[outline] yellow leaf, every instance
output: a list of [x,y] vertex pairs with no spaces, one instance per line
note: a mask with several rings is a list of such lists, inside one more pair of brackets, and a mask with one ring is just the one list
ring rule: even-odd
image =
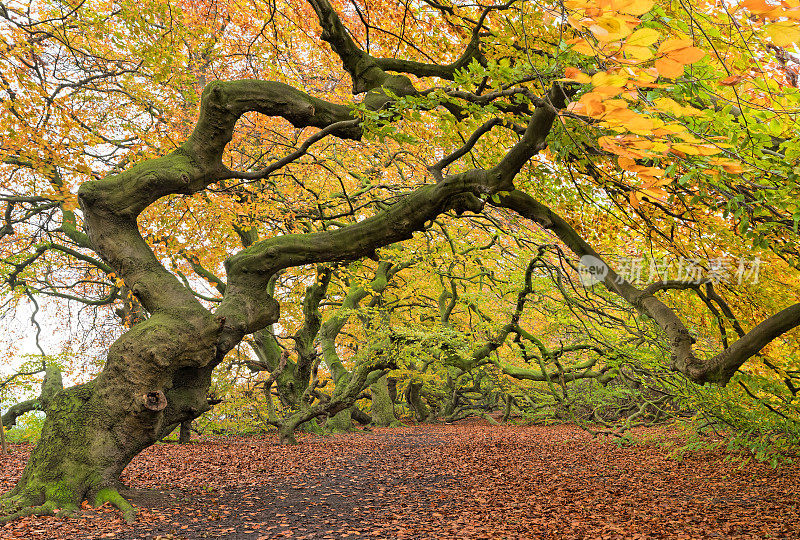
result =
[[696,137],[692,134],[685,131],[676,132],[676,136],[677,136],[683,140],[688,143],[702,143],[703,139]]
[[765,27],[766,33],[771,39],[774,44],[781,47],[786,47],[794,43],[800,44],[800,25],[794,22],[788,21],[784,21],[771,24]]
[[665,124],[659,131],[659,133],[653,133],[657,136],[662,136],[665,134],[675,134],[685,132],[687,127],[680,124]]
[[654,100],[654,104],[658,110],[674,116],[680,116],[682,111],[682,106],[673,100],[665,97]]
[[[654,104],[659,111],[675,116],[699,116],[704,114],[704,112],[691,106],[683,106],[671,99],[665,97],[654,100]],[[682,131],[686,128],[681,127],[678,131]]]
[[642,28],[632,33],[626,40],[625,45],[646,47],[655,43],[660,38],[660,33],[654,29],[648,28]]
[[653,147],[654,143],[645,139],[641,139],[633,142],[632,144],[635,148],[644,150],[649,149]]
[[699,155],[700,151],[693,145],[682,143],[676,143],[672,145],[671,149],[675,151],[681,152],[682,154],[689,155]]
[[682,115],[687,116],[699,116],[704,115],[704,111],[698,109],[691,106],[683,106],[682,109]]
[[669,150],[669,146],[667,143],[663,142],[656,141],[652,143],[651,150],[658,153],[662,154],[668,151]]
[[613,74],[606,72],[599,72],[592,76],[591,81],[593,85],[597,87],[604,86],[614,86],[622,88],[627,83],[627,78],[617,74]]
[[589,27],[589,29],[599,41],[609,41],[608,37],[609,31],[598,24],[594,24]]
[[632,45],[626,44],[622,49],[623,53],[639,61],[644,61],[648,60],[653,57],[653,54],[649,47],[643,46]]
[[629,195],[629,199],[630,203],[633,208],[638,209],[640,206],[640,201],[636,193],[632,191]]
[[722,149],[716,147],[712,145],[700,145],[696,147],[700,154],[700,155],[707,156],[714,155],[722,152]]
[[655,124],[652,118],[640,115],[636,115],[638,116],[628,121],[623,126],[633,133],[646,135],[650,133],[655,126]]
[[636,73],[637,78],[636,83],[641,86],[646,84],[655,82],[659,76],[657,72],[654,68],[638,69]]
[[571,49],[575,52],[589,56],[595,55],[595,50],[588,42],[588,41],[582,38],[576,38],[568,41],[567,40],[567,44],[571,45]]
[[606,43],[624,38],[629,35],[631,31],[626,20],[616,17],[602,17],[595,20],[595,24],[591,25],[589,28],[598,40]]
[[612,110],[627,109],[628,105],[626,101],[619,99],[606,99],[604,102],[607,111]]
[[713,158],[708,160],[708,164],[719,166],[723,168],[727,172],[731,174],[737,174],[743,172],[744,170],[740,162],[726,159],[717,158]]
[[583,25],[582,21],[572,16],[568,16],[567,19],[568,23],[574,28],[578,30],[582,30],[584,25]]
[[664,77],[672,79],[676,78],[682,75],[684,71],[684,65],[671,59],[665,57],[657,60],[656,59],[655,66],[659,74]]
[[593,89],[593,93],[594,92],[607,97],[616,96],[622,93],[623,88],[618,86],[603,86],[599,87]]

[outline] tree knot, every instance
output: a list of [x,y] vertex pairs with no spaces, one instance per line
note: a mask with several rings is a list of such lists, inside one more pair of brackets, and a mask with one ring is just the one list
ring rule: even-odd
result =
[[140,396],[139,400],[142,406],[146,409],[156,412],[160,411],[166,408],[167,404],[167,398],[162,390],[155,390],[157,391],[152,391]]

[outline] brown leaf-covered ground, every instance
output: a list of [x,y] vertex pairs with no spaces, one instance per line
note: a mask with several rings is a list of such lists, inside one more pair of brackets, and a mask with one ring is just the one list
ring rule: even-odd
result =
[[[39,517],[19,520],[0,527],[0,538],[33,540],[86,538],[155,539],[388,538],[800,538],[800,469],[796,465],[775,470],[755,463],[742,468],[713,452],[696,453],[675,461],[660,445],[647,445],[625,448],[593,439],[574,426],[494,427],[478,421],[453,425],[427,425],[321,437],[305,437],[298,447],[278,447],[273,437],[210,440],[186,445],[160,444],[146,450],[127,468],[123,479],[133,487],[156,489],[136,497],[140,512],[137,524],[128,527],[113,508],[88,509],[71,518]],[[6,491],[20,474],[30,448],[16,445],[11,456],[0,456],[0,490]]]

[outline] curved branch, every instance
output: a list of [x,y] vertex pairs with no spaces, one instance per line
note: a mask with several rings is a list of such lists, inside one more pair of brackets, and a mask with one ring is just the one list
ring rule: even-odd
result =
[[[695,339],[674,311],[655,297],[649,287],[645,290],[638,289],[620,276],[606,263],[608,270],[603,282],[606,287],[627,301],[640,313],[652,318],[666,334],[671,347],[673,368],[684,374],[696,383],[713,382],[725,385],[738,368],[770,342],[786,332],[800,325],[800,304],[793,305],[768,318],[716,356],[704,360],[696,357],[692,349]],[[515,191],[500,198],[499,206],[509,208],[551,230],[578,256],[590,255],[604,262],[602,257],[563,219],[546,206],[521,191]],[[676,284],[675,288],[685,288],[686,284]]]
[[[199,119],[192,134],[180,148],[166,156],[141,163],[122,173],[82,184],[78,193],[78,199],[84,214],[87,232],[95,249],[126,283],[149,313],[168,310],[204,312],[192,293],[186,289],[177,277],[166,270],[143,239],[136,224],[136,217],[148,206],[163,196],[174,194],[191,194],[233,174],[222,163],[223,152],[232,135],[236,121],[246,112],[253,111],[267,115],[283,117],[297,127],[315,126],[325,128],[338,122],[353,120],[348,107],[318,100],[281,82],[244,80],[231,82],[216,81],[207,85],[203,92]],[[359,127],[348,124],[332,132],[339,137],[358,139],[361,135]],[[275,302],[268,302],[268,318],[275,318],[277,311]]]
[[338,15],[327,0],[308,0],[316,13],[322,29],[321,38],[330,44],[332,48],[342,61],[344,69],[349,73],[353,82],[353,93],[358,94],[380,86],[385,82],[388,76],[373,57],[358,47],[352,39],[347,29],[341,21]]
[[40,395],[34,399],[25,401],[11,406],[6,413],[2,415],[2,425],[8,428],[15,426],[18,417],[30,411],[40,411],[45,410],[50,401],[57,393],[63,389],[63,383],[60,369],[53,365],[48,365],[45,369],[45,375],[41,387]]

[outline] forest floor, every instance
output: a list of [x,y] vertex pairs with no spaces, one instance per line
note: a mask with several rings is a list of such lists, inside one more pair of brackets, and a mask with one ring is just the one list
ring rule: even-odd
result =
[[[305,436],[297,447],[279,447],[273,438],[219,438],[182,445],[158,444],[144,451],[127,468],[122,479],[136,489],[148,488],[133,499],[140,513],[136,524],[127,526],[114,508],[85,509],[70,518],[43,517],[26,518],[0,526],[0,539],[48,539],[207,539],[263,540],[275,538],[318,539],[391,538],[453,539],[458,538],[554,538],[800,538],[800,468],[796,464],[775,469],[759,464],[725,461],[722,452],[694,452],[676,460],[664,446],[652,443],[620,448],[615,443],[594,439],[575,426],[491,426],[482,421],[468,421],[450,425],[426,425],[358,432],[325,437]],[[0,491],[7,491],[19,476],[31,447],[13,444],[11,456],[0,456]],[[651,438],[672,436],[668,429],[637,432]]]

